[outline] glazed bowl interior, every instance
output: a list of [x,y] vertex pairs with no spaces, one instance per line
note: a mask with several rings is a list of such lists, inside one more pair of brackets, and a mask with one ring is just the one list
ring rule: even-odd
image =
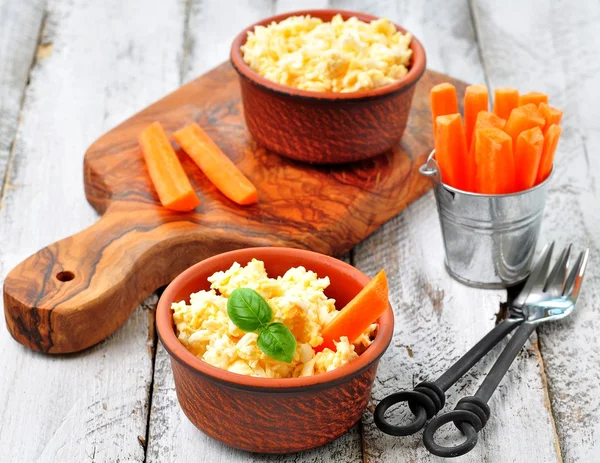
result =
[[[253,70],[243,59],[241,48],[246,42],[248,32],[254,30],[256,26],[267,26],[273,22],[279,22],[291,16],[300,16],[309,15],[329,22],[335,15],[340,14],[344,20],[355,17],[364,22],[369,22],[380,18],[376,16],[358,12],[334,9],[325,9],[323,10],[306,10],[290,12],[270,17],[260,21],[246,28],[233,41],[231,51],[231,60],[238,73],[260,85],[276,92],[295,96],[307,99],[330,100],[357,100],[385,95],[410,86],[417,82],[425,70],[426,61],[424,48],[417,38],[413,36],[410,47],[413,52],[407,74],[402,78],[390,84],[374,89],[343,93],[339,92],[318,92],[298,89],[280,84],[267,79]],[[409,31],[392,22],[398,31],[405,33]]]
[[210,290],[210,284],[206,279],[215,272],[229,269],[234,262],[244,265],[254,258],[264,261],[268,277],[282,276],[290,267],[304,266],[308,270],[312,270],[320,277],[329,276],[331,284],[325,291],[327,296],[336,300],[336,306],[339,310],[352,299],[370,280],[366,275],[348,264],[331,257],[305,250],[272,247],[268,248],[248,248],[221,254],[205,260],[191,267],[178,276],[166,289],[160,299],[157,310],[157,330],[162,343],[174,359],[201,374],[234,387],[245,389],[259,388],[276,389],[281,388],[288,389],[303,388],[328,382],[337,383],[366,369],[383,354],[391,341],[393,329],[393,313],[390,305],[378,321],[379,325],[376,337],[370,347],[355,360],[332,371],[308,377],[278,379],[253,377],[232,373],[206,363],[189,352],[177,339],[173,322],[171,303],[184,300],[189,303],[189,294],[203,290]]

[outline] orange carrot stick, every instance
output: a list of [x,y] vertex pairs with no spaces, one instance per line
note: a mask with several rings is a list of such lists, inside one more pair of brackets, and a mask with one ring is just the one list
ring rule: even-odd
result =
[[192,123],[172,135],[181,147],[193,160],[213,184],[228,198],[241,205],[248,205],[258,202],[257,190],[250,181],[220,149],[198,124]]
[[552,170],[554,157],[555,153],[562,130],[560,126],[553,124],[548,129],[544,137],[544,142],[538,173],[537,172],[536,184],[543,182],[550,174]]
[[433,128],[433,132],[435,135],[436,123],[436,119],[438,116],[458,113],[458,107],[456,89],[451,83],[442,83],[433,87],[430,92],[430,103],[432,115]]
[[510,87],[501,87],[494,90],[494,103],[493,112],[501,118],[507,120],[509,117],[512,110],[518,106],[519,94],[518,90]]
[[552,124],[559,125],[561,121],[563,113],[562,111],[545,103],[541,103],[539,106],[539,109],[544,118],[546,122],[542,132],[546,133],[548,129]]
[[477,167],[477,176],[476,189],[478,193],[489,194],[503,194],[510,193],[515,191],[515,169],[512,148],[512,138],[500,129],[493,128],[491,129],[478,129],[476,132],[476,156],[478,160]]
[[534,104],[538,106],[542,103],[548,104],[548,95],[543,93],[537,92],[529,92],[531,93],[524,94],[519,96],[518,106],[523,106],[529,104]]
[[521,132],[517,138],[517,144],[515,149],[514,160],[516,177],[515,184],[516,191],[520,191],[528,189],[535,185],[543,148],[544,138],[542,131],[539,127],[535,127]]
[[472,137],[470,152],[469,157],[476,161],[475,136],[475,132],[477,129],[492,128],[496,128],[504,130],[506,123],[506,121],[495,114],[487,111],[482,111],[478,114],[475,126],[475,130]]
[[138,141],[143,153],[146,164],[153,184],[164,207],[177,211],[189,211],[201,204],[172,146],[159,122],[154,122],[138,135]]
[[517,138],[522,131],[530,129],[537,126],[541,129],[545,126],[545,120],[541,113],[535,105],[530,103],[526,105],[515,108],[511,113],[505,126],[505,132],[510,135],[513,141],[513,147],[515,147]]
[[320,351],[326,348],[336,350],[334,341],[339,341],[341,336],[346,336],[350,342],[355,341],[371,324],[375,322],[388,306],[388,284],[385,271],[381,270],[322,330],[323,343],[315,348],[316,351]]
[[435,156],[440,168],[443,183],[450,186],[463,190],[468,189],[467,166],[467,154],[465,134],[460,114],[453,114],[436,117],[435,145],[436,152]]
[[474,129],[476,122],[478,113],[482,111],[488,111],[488,88],[482,85],[471,85],[466,88],[464,103],[464,115],[465,131],[467,146],[468,150],[470,147]]
[[506,121],[493,113],[486,111],[482,111],[478,113],[472,138],[467,163],[468,187],[467,191],[476,192],[476,177],[477,167],[475,134],[478,129],[489,128],[493,128],[504,129]]

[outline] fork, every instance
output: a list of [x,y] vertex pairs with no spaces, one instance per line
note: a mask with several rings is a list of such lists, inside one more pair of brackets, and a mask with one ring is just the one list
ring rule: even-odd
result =
[[[570,246],[563,250],[549,275],[548,275],[554,243],[544,250],[544,252],[528,280],[529,292],[519,295],[516,302],[522,304],[525,320],[517,329],[477,391],[474,396],[461,398],[454,410],[437,416],[428,423],[424,430],[423,439],[426,448],[432,453],[441,457],[456,457],[467,453],[477,445],[478,434],[490,418],[490,409],[487,403],[518,354],[538,325],[544,322],[561,319],[569,315],[574,309],[580,290],[589,257],[589,249],[581,253],[569,273]],[[447,447],[438,444],[434,439],[437,429],[452,421],[466,436],[466,440],[459,445]]]

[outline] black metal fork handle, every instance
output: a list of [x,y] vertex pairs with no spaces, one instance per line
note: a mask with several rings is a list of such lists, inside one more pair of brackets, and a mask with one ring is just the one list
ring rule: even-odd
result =
[[[394,436],[406,436],[416,433],[424,427],[427,420],[433,417],[445,406],[445,392],[506,336],[514,329],[523,322],[523,318],[507,318],[497,325],[462,357],[434,382],[421,382],[411,391],[403,391],[392,394],[384,398],[377,406],[374,413],[374,422],[381,431]],[[395,425],[388,422],[384,415],[391,406],[406,401],[415,418],[410,423],[403,425]]]
[[[476,446],[479,432],[485,425],[490,417],[490,409],[487,403],[503,378],[516,357],[536,327],[536,323],[526,322],[519,327],[502,352],[474,396],[465,397],[458,402],[454,410],[444,414],[439,415],[429,422],[424,431],[423,438],[425,446],[432,454],[442,457],[454,457],[466,454]],[[449,422],[453,422],[466,436],[466,440],[459,445],[447,447],[438,444],[434,438],[438,429]]]

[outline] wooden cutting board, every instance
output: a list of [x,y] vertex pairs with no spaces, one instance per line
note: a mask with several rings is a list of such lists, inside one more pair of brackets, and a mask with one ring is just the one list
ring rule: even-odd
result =
[[[64,353],[78,351],[98,343],[120,327],[139,303],[155,289],[167,284],[184,269],[207,257],[236,248],[259,246],[286,246],[304,248],[331,255],[342,255],[430,188],[430,183],[417,172],[432,147],[431,119],[427,94],[433,85],[445,81],[452,81],[462,95],[466,84],[427,70],[416,89],[407,128],[398,148],[371,160],[346,166],[318,167],[287,160],[256,145],[245,128],[237,76],[229,63],[225,63],[147,108],[101,137],[85,152],[84,177],[87,200],[102,216],[97,223],[77,234],[50,245],[25,260],[9,273],[4,284],[4,308],[8,329],[17,341],[35,350],[50,353]],[[169,133],[192,121],[197,121],[258,188],[260,202],[256,205],[241,208],[220,194],[184,153],[178,153],[203,203],[192,213],[178,213],[162,208],[151,184],[136,138],[142,129],[158,119]]]

